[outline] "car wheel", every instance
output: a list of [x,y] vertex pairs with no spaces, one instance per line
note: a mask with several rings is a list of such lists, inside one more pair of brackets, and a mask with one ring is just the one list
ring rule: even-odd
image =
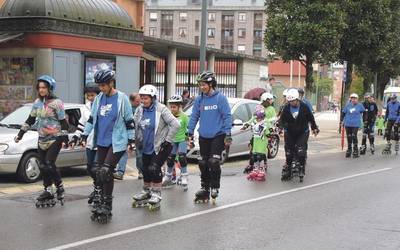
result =
[[38,181],[40,178],[39,159],[39,155],[35,152],[30,152],[25,154],[22,158],[18,167],[17,173],[17,177],[19,181],[27,183],[32,183]]
[[268,145],[268,159],[272,159],[275,158],[278,153],[279,149],[279,142],[280,140],[278,135],[272,135],[272,137],[270,143]]

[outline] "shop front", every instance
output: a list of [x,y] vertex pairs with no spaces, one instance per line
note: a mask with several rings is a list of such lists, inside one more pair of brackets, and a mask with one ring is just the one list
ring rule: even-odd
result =
[[[53,0],[54,4],[50,6],[45,4],[45,0],[36,0],[44,4],[33,5],[32,0],[7,0],[0,9],[0,117],[8,114],[24,103],[32,102],[36,97],[36,80],[38,76],[45,74],[51,75],[57,80],[56,95],[65,102],[84,103],[83,93],[85,85],[94,81],[93,77],[95,72],[100,69],[112,69],[116,71],[117,87],[122,91],[129,93],[137,90],[139,86],[140,63],[143,47],[143,33],[135,28],[135,25],[130,16],[120,7],[116,4],[107,0],[93,0],[98,5],[105,8],[95,8],[86,1],[68,1],[76,8],[60,3],[64,0]],[[109,4],[113,5],[113,11],[109,10]]]

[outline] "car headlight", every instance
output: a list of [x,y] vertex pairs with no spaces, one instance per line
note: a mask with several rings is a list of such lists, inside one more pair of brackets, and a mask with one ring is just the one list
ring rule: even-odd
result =
[[0,153],[4,153],[8,148],[8,145],[6,144],[0,144]]

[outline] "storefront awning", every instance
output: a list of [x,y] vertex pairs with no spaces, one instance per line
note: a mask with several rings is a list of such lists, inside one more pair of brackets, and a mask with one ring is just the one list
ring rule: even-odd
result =
[[14,39],[19,37],[23,35],[23,33],[0,33],[0,43],[3,43]]

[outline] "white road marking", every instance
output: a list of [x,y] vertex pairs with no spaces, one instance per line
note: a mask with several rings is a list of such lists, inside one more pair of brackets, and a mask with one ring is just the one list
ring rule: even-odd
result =
[[95,237],[71,243],[55,247],[47,250],[60,250],[72,248],[95,242],[135,232],[140,231],[159,226],[180,221],[207,214],[230,208],[236,207],[244,205],[275,197],[292,193],[325,185],[337,182],[362,176],[374,174],[390,170],[393,168],[384,168],[381,169],[370,171],[343,177],[321,182],[314,184],[292,189],[270,194],[256,198],[246,200],[233,203],[210,209],[177,217],[153,223],[129,229],[116,232]]

